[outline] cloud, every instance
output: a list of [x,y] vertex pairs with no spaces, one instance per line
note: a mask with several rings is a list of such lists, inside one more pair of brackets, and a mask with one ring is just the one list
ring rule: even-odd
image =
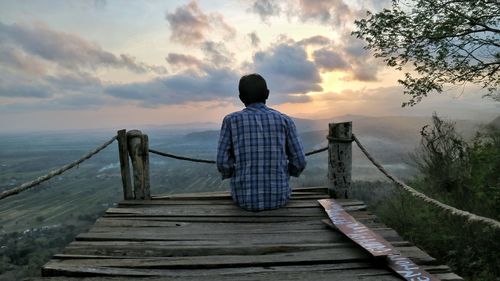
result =
[[50,75],[43,78],[54,88],[54,92],[60,92],[67,93],[68,91],[79,92],[89,92],[94,94],[103,92],[102,91],[103,82],[99,78],[95,77],[88,73],[82,72],[77,73],[69,72],[69,73],[54,75]]
[[365,49],[364,48],[366,44],[363,40],[357,38],[349,34],[344,34],[341,39],[340,42],[342,42],[344,51],[349,55],[353,57],[364,58],[371,57],[371,55],[369,51]]
[[200,8],[196,2],[193,1],[186,5],[178,7],[175,11],[171,13],[167,12],[165,17],[169,24],[171,29],[171,40],[186,45],[191,45],[205,41],[205,37],[207,32],[215,30],[220,31],[226,39],[233,38],[236,34],[236,30],[228,24],[225,21],[221,14],[215,13],[205,14]]
[[191,73],[183,73],[154,79],[146,82],[111,85],[106,88],[105,92],[110,95],[119,98],[140,101],[140,106],[147,107],[155,107],[161,104],[182,104],[190,102],[218,100],[228,99],[237,96],[237,84],[239,80],[239,76],[232,70],[225,68],[204,68],[204,73],[199,75]]
[[353,70],[352,74],[352,78],[356,80],[368,82],[371,81],[376,81],[378,80],[377,76],[378,70],[378,66],[374,64],[368,64],[364,65],[356,65]]
[[297,42],[298,45],[309,46],[309,45],[313,45],[322,46],[332,44],[331,40],[328,38],[324,36],[320,35],[316,35],[308,38],[303,39]]
[[0,86],[0,96],[8,97],[27,98],[48,98],[54,96],[50,90],[47,86],[41,85],[37,85],[32,83],[28,83],[20,84],[18,83],[14,85],[10,83],[2,83]]
[[150,65],[142,62],[138,62],[135,57],[129,56],[131,55],[122,54],[120,55],[121,61],[125,66],[131,70],[132,70],[137,73],[142,73],[153,72],[157,74],[166,74],[167,72],[166,68],[162,66],[160,66]]
[[200,48],[204,55],[204,59],[201,60],[191,55],[187,55],[175,53],[170,53],[166,58],[167,62],[168,62],[172,65],[179,67],[186,67],[199,72],[199,73],[203,73],[203,69],[211,67],[218,68],[230,65],[235,63],[235,59],[233,53],[229,51],[223,42],[205,41],[200,44]]
[[234,54],[228,51],[224,44],[225,43],[220,42],[206,41],[202,43],[201,48],[205,55],[207,61],[213,65],[217,67],[224,66],[222,65],[227,65],[234,62]]
[[40,79],[35,76],[21,76],[16,73],[9,70],[5,68],[0,65],[0,97],[27,98],[48,98],[53,96],[53,92],[47,83],[41,79]]
[[269,88],[275,96],[282,96],[276,100],[283,101],[283,97],[289,98],[292,101],[303,101],[308,98],[304,94],[313,91],[321,91],[321,78],[317,69],[313,62],[307,60],[307,54],[304,49],[296,44],[291,44],[283,43],[265,51],[257,52],[254,56],[254,67],[255,71],[261,74],[266,80]]
[[341,0],[291,0],[287,1],[265,0],[248,1],[250,6],[248,11],[257,14],[263,22],[268,23],[270,18],[274,16],[279,16],[284,13],[290,20],[297,20],[301,22],[313,22],[334,27],[334,28],[350,26],[356,18],[360,18],[366,16],[366,10],[358,7],[367,7],[372,10],[379,10],[382,6],[387,7],[386,3],[391,0],[381,0],[380,3],[370,3],[378,1],[360,0],[364,3],[360,5],[359,1],[352,2]]
[[73,34],[55,31],[42,24],[32,25],[22,25],[16,24],[8,25],[0,22],[0,48],[4,49],[15,48],[20,48],[26,54],[32,55],[50,62],[55,63],[61,67],[72,69],[95,69],[101,67],[125,68],[138,73],[142,73],[151,71],[160,74],[165,73],[166,69],[160,66],[151,66],[144,63],[136,62],[135,59],[127,55],[116,56],[112,53],[104,50],[98,45]]
[[199,59],[191,55],[187,55],[175,53],[169,53],[167,57],[166,56],[166,60],[169,64],[177,66],[183,66],[200,68],[204,66],[205,64]]
[[341,47],[352,69],[351,75],[349,79],[351,79],[368,82],[378,80],[377,75],[380,68],[383,65],[381,61],[376,60],[368,50],[364,49],[365,42],[349,34],[344,34],[341,39],[342,45]]
[[11,46],[0,46],[0,65],[11,68],[19,70],[27,74],[32,75],[42,75],[46,73],[48,67],[47,63],[43,60],[37,57],[32,56],[22,51]]
[[66,96],[62,96],[50,99],[35,101],[37,102],[15,102],[3,104],[0,104],[0,112],[8,112],[12,113],[19,112],[42,111],[71,110],[72,112],[79,110],[97,109],[106,106],[113,106],[122,105],[123,102],[111,96],[99,95],[77,94],[76,95]]
[[253,47],[258,47],[260,43],[260,39],[256,33],[257,32],[250,32],[252,33],[248,33],[248,36]]
[[326,70],[342,70],[349,69],[349,64],[335,51],[324,48],[314,51],[313,55],[314,61],[319,68]]
[[250,11],[255,13],[259,15],[262,21],[267,22],[270,17],[279,15],[281,13],[281,9],[277,2],[273,0],[257,0],[252,2],[252,5]]
[[[0,81],[0,96],[25,99],[26,109],[36,108],[37,103],[40,109],[50,109],[65,108],[74,102],[75,106],[79,104],[83,107],[91,105],[95,107],[102,98],[104,84],[97,76],[96,71],[100,68],[108,68],[127,69],[135,73],[149,73],[166,74],[166,69],[162,66],[149,65],[129,55],[123,54],[117,56],[103,49],[98,45],[73,34],[54,31],[42,24],[33,25],[5,24],[0,22]],[[38,102],[34,104],[29,103],[25,98],[37,98]],[[23,108],[22,103],[12,104],[12,109]],[[95,100],[96,104],[89,102]]]
[[365,14],[361,10],[350,7],[342,0],[299,0],[296,9],[292,8],[288,13],[293,13],[298,15],[300,20],[305,22],[310,21],[317,22],[324,24],[331,25],[335,27],[341,27],[352,24],[355,19]]

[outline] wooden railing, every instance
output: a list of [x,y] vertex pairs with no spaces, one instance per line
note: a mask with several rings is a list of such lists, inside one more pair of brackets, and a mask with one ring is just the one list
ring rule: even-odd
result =
[[[122,180],[124,199],[129,200],[147,200],[151,199],[150,183],[149,178],[149,152],[176,159],[188,161],[215,164],[214,160],[199,159],[171,154],[149,149],[148,136],[140,131],[136,130],[127,131],[123,129],[117,132],[118,146]],[[328,150],[328,165],[329,193],[332,198],[349,198],[351,194],[352,147],[352,122],[345,122],[341,123],[329,123],[328,146],[327,147],[304,153],[308,156]],[[130,161],[132,164],[132,173],[130,170]]]
[[[0,192],[0,200],[27,190],[64,172],[78,165],[104,149],[116,139],[118,140],[118,145],[124,200],[151,200],[149,172],[149,152],[172,158],[188,161],[215,164],[214,160],[199,159],[165,153],[149,149],[148,136],[137,130],[126,131],[125,129],[118,131],[116,135],[106,142],[83,156],[79,159],[26,183],[6,191]],[[328,146],[304,154],[308,156],[328,150],[328,186],[330,198],[351,198],[352,144],[354,140],[361,150],[374,165],[379,170],[398,187],[424,202],[449,213],[464,218],[466,222],[479,222],[500,230],[500,222],[493,219],[473,214],[464,210],[458,209],[431,198],[407,185],[384,169],[382,165],[366,150],[359,140],[352,132],[352,122],[345,122],[341,123],[329,123]]]

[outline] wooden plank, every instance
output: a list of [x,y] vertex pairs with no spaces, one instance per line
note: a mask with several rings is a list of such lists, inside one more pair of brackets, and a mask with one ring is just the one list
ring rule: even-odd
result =
[[344,210],[341,205],[337,203],[332,199],[327,199],[323,200],[319,200],[320,204],[323,206],[331,221],[337,229],[348,237],[354,242],[366,250],[375,257],[386,256],[392,254],[398,254],[392,246],[379,235],[358,221]]
[[[213,223],[213,226],[208,223],[190,223],[180,222],[170,225],[149,227],[151,226],[140,226],[133,223],[133,227],[127,226],[122,226],[97,224],[88,231],[90,233],[111,233],[115,232],[122,233],[146,233],[162,235],[180,235],[185,234],[192,235],[196,234],[200,235],[211,234],[229,235],[242,234],[282,234],[300,232],[323,231],[328,227],[317,220],[310,223],[305,223],[301,222],[268,224],[258,223]],[[391,232],[392,228],[382,227],[374,230],[379,231]]]
[[[393,246],[381,236],[371,230],[361,223],[357,221],[344,210],[341,205],[337,203],[334,199],[327,199],[325,200],[319,200],[320,204],[324,207],[331,221],[335,226],[340,231],[368,252],[375,257],[384,257],[387,265],[400,276],[406,280],[411,281],[418,279],[429,281],[438,281],[438,279],[413,262],[414,259],[406,257],[412,255],[409,253],[404,253]],[[426,255],[430,258],[426,253],[415,247],[410,247],[415,250],[419,251],[419,255]]]
[[[71,258],[67,255],[85,255],[97,257],[100,256],[104,257],[111,256],[122,258],[153,257],[187,256],[216,255],[258,255],[285,252],[293,252],[318,249],[323,249],[348,246],[346,242],[332,243],[287,244],[278,242],[275,244],[265,244],[213,245],[179,245],[161,241],[129,242],[131,241],[75,241],[66,247],[62,255],[55,255],[56,258]],[[406,254],[416,257],[421,261],[427,264],[431,264],[435,261],[425,253],[415,247],[409,246],[404,242],[394,242],[393,245]]]
[[[321,204],[306,201],[307,202],[291,202],[289,206],[284,206],[278,209],[268,210],[255,212],[247,211],[239,207],[235,204],[193,204],[195,205],[187,204],[172,204],[168,203],[164,204],[158,203],[154,203],[150,204],[146,203],[141,203],[137,204],[129,201],[129,205],[115,207],[111,210],[120,209],[134,209],[137,211],[149,209],[154,210],[195,210],[201,210],[205,211],[210,210],[221,210],[235,212],[238,214],[251,214],[274,213],[278,215],[289,212],[296,213],[306,212],[314,210],[322,212]],[[344,206],[345,210],[352,211],[366,211],[366,205],[348,205]],[[135,200],[139,202],[143,200]],[[290,208],[292,207],[298,207],[296,208]],[[290,210],[292,209],[298,209],[296,210]]]
[[[118,207],[144,206],[159,205],[191,205],[195,206],[202,205],[207,205],[211,206],[218,205],[236,205],[232,200],[225,199],[213,200],[185,200],[157,199],[154,200],[124,200],[118,203]],[[290,200],[288,204],[283,207],[285,208],[291,208],[314,207],[320,207],[319,203],[314,199],[312,200]],[[363,202],[355,200],[350,201],[346,201],[342,203],[342,206],[366,206]]]
[[255,212],[249,212],[241,209],[233,205],[225,205],[221,206],[212,206],[204,208],[193,208],[189,206],[185,207],[179,206],[172,206],[167,208],[154,206],[147,208],[109,208],[106,212],[106,214],[117,214],[125,216],[206,216],[219,217],[217,216],[226,217],[264,217],[268,216],[275,217],[283,217],[287,216],[298,217],[323,217],[325,216],[321,209],[316,207],[312,208],[291,209],[279,209],[267,211]]
[[[243,234],[254,235],[266,234],[283,235],[300,233],[319,232],[324,231],[324,227],[301,228],[286,228],[282,229],[276,228],[270,229],[266,228],[246,229],[223,228],[219,228],[219,230],[196,228],[187,229],[169,227],[165,228],[159,227],[154,228],[148,227],[137,228],[117,227],[107,228],[109,227],[93,227],[88,233],[96,234],[103,233],[118,233],[130,235],[135,234],[139,235],[143,233],[147,233],[151,235],[173,236],[190,235],[187,237],[209,235],[225,235],[227,236]],[[196,229],[200,229],[199,231],[195,231]]]
[[[383,275],[392,276],[392,280],[397,280],[385,270],[370,268],[370,264],[362,263],[350,263],[307,265],[280,266],[259,267],[255,266],[239,268],[190,269],[171,270],[165,269],[116,268],[93,266],[81,266],[69,265],[61,263],[53,263],[45,265],[44,274],[63,274],[67,276],[87,274],[93,276],[97,275],[107,276],[136,277],[161,276],[185,280],[201,280],[198,278],[203,278],[203,280],[241,280],[244,278],[246,280],[318,280],[316,279],[297,279],[292,277],[302,274],[306,274],[311,277],[315,274],[326,274],[329,280],[352,280],[348,277],[357,276],[363,277],[363,280],[388,280],[386,279],[370,279],[370,276],[378,276]],[[146,280],[158,280],[149,278]]]
[[[199,272],[199,276],[186,276],[180,277],[183,281],[199,280],[202,278],[207,281],[215,280],[219,281],[220,280],[249,280],[253,281],[258,280],[314,280],[337,281],[354,280],[352,278],[356,278],[355,280],[375,281],[400,280],[396,277],[383,272],[378,268],[379,273],[367,270],[361,271],[348,271],[344,270],[339,273],[335,272],[330,272],[331,277],[325,272],[318,273],[314,272],[308,274],[305,272],[300,272],[296,273],[291,276],[292,273],[269,273],[265,274],[261,273],[252,274],[248,274],[243,278],[241,274],[232,276],[239,279],[230,279],[229,274],[220,276],[211,275],[207,276]],[[170,278],[177,278],[174,280],[179,280],[179,277],[167,277],[167,279],[160,277],[135,277],[126,276],[120,277],[104,277],[100,276],[96,277],[65,277],[32,277],[24,280],[31,281],[120,281],[143,280],[160,281],[173,280]],[[463,279],[452,273],[446,273],[444,274],[435,274],[441,281],[463,281]],[[100,269],[86,268],[90,272],[99,272]],[[254,279],[256,278],[263,278],[261,279]],[[311,278],[315,279],[307,279]]]
[[343,241],[348,241],[341,235],[333,232],[317,231],[312,230],[308,232],[296,232],[290,235],[271,233],[257,233],[232,235],[218,234],[199,234],[195,233],[189,234],[170,234],[160,235],[148,232],[134,233],[109,232],[105,233],[82,233],[77,236],[75,240],[84,241],[178,241],[179,244],[189,245],[190,242],[196,241],[200,242],[203,241],[207,244],[214,242],[222,241],[226,244],[251,244],[274,243],[282,242],[283,243],[331,243]]
[[318,217],[279,217],[281,216],[273,217],[232,217],[210,216],[203,217],[189,216],[169,216],[158,217],[152,216],[130,216],[119,214],[106,214],[102,217],[106,218],[121,219],[139,220],[148,221],[162,221],[166,222],[171,221],[194,222],[206,222],[229,223],[265,223],[288,222],[298,222],[306,220],[314,219],[318,219]]
[[[243,236],[239,239],[235,237],[229,237],[225,240],[221,236],[215,237],[211,235],[207,235],[207,237],[188,237],[181,239],[177,236],[166,238],[158,237],[158,235],[150,235],[144,234],[140,236],[136,235],[122,235],[105,233],[107,234],[82,234],[77,237],[77,241],[105,241],[111,243],[118,241],[137,242],[142,241],[146,242],[153,241],[163,241],[165,246],[187,246],[191,245],[204,246],[233,247],[239,246],[252,248],[256,245],[282,244],[311,244],[334,243],[342,243],[346,246],[353,246],[343,237],[330,236],[319,233],[314,233],[314,235],[305,235],[302,233],[296,233],[292,236],[264,235],[257,235]],[[397,247],[403,253],[413,259],[417,264],[434,264],[435,260],[424,252],[415,247]]]
[[[218,230],[216,229],[222,228],[226,224],[236,228],[239,226],[250,228],[252,227],[257,228],[265,227],[266,223],[258,222],[248,222],[244,223],[238,222],[216,222],[212,223],[204,222],[166,221],[160,221],[142,220],[135,218],[120,218],[104,217],[98,219],[93,227],[126,227],[130,228],[139,227],[153,228],[160,227],[164,228],[167,227],[180,227],[197,229],[205,227],[209,227],[213,224],[215,225],[213,229]],[[308,220],[292,222],[281,222],[269,223],[273,229],[280,226],[297,227],[302,227],[302,225],[310,225],[312,228],[321,225],[320,220],[314,219],[312,220]],[[373,228],[387,228],[386,225],[380,223],[368,221],[364,224]]]
[[302,220],[291,222],[276,222],[268,223],[257,220],[253,222],[246,221],[242,222],[238,221],[228,222],[219,221],[215,222],[195,221],[171,220],[156,220],[156,218],[147,218],[143,219],[139,218],[105,217],[101,217],[96,221],[95,226],[100,227],[175,227],[188,226],[192,225],[201,227],[205,226],[209,227],[212,225],[221,226],[225,224],[236,226],[243,226],[247,225],[261,228],[264,225],[270,224],[278,226],[285,225],[298,225],[302,224],[315,225],[319,225],[319,220],[315,219],[309,220],[302,218]]
[[146,223],[142,221],[127,221],[130,222],[137,222],[140,224],[129,224],[124,226],[116,225],[116,220],[108,221],[101,219],[88,231],[91,232],[111,232],[115,231],[119,232],[132,231],[136,230],[169,233],[222,233],[220,234],[241,233],[268,232],[270,233],[303,230],[323,230],[327,227],[319,220],[302,221],[291,223],[275,223],[271,224],[255,223],[198,223],[176,222],[164,222],[162,226],[154,223],[150,226],[144,224]]
[[[110,268],[96,267],[75,267],[58,265],[58,269],[57,274],[76,275],[88,274],[89,275],[103,275],[96,277],[86,277],[74,278],[65,276],[63,277],[34,277],[26,279],[33,281],[54,281],[69,280],[67,281],[86,280],[91,281],[144,280],[144,277],[150,277],[146,280],[161,280],[153,277],[160,276],[185,280],[200,280],[198,278],[203,278],[203,280],[220,280],[220,278],[232,277],[232,280],[241,280],[242,276],[251,276],[256,280],[265,280],[256,278],[263,277],[265,273],[268,280],[276,280],[277,276],[284,274],[290,276],[290,280],[301,280],[292,277],[305,273],[314,278],[316,273],[329,273],[328,280],[352,280],[355,276],[359,275],[359,279],[366,280],[375,280],[380,281],[385,279],[371,279],[388,274],[386,270],[373,268],[373,264],[367,263],[340,263],[336,264],[325,264],[293,266],[254,267],[232,268],[203,269],[185,270],[151,269]],[[426,270],[434,273],[444,281],[462,281],[463,279],[449,272],[449,268],[441,266],[425,266]],[[394,275],[392,280],[399,280]],[[318,280],[315,278],[306,280]]]
[[186,269],[193,268],[213,268],[230,267],[253,266],[299,265],[323,263],[329,263],[369,261],[371,257],[360,249],[349,247],[333,247],[335,248],[309,250],[296,252],[284,253],[274,253],[263,255],[223,255],[201,256],[190,256],[186,257],[178,256],[173,257],[135,258],[86,258],[86,257],[61,260],[57,262],[69,265],[90,266],[117,267],[140,268]]
[[389,267],[395,272],[406,280],[411,281],[417,280],[434,281],[439,281],[439,279],[433,275],[428,272],[424,269],[416,264],[411,258],[405,257],[409,255],[406,253],[399,254],[391,254],[386,257],[386,261]]
[[[168,200],[185,199],[202,200],[225,199],[231,200],[231,196],[229,192],[225,191],[226,192],[217,192],[195,193],[186,193],[174,194],[156,195],[151,198],[154,200]],[[313,199],[317,199],[326,198],[329,196],[321,193],[317,193],[305,194],[303,195],[299,193],[296,194],[292,193],[291,198],[296,200]]]
[[[162,241],[131,242],[127,241],[115,241],[111,242],[107,241],[74,241],[64,249],[63,254],[68,255],[114,256],[122,258],[139,257],[159,257],[182,256],[221,255],[261,255],[273,253],[279,253],[331,248],[334,247],[345,246],[345,243],[332,243],[288,244],[281,243],[262,245],[243,244],[237,245],[179,245],[166,244]],[[55,255],[56,258],[65,258],[61,255]]]
[[[162,222],[179,222],[177,221],[186,222],[205,222],[228,223],[265,223],[288,222],[298,222],[306,220],[323,219],[324,217],[320,217],[278,216],[274,217],[270,216],[254,217],[239,217],[235,216],[233,217],[211,216],[200,217],[192,216],[142,216],[134,215],[132,216],[124,214],[104,214],[103,218],[135,220],[149,221],[153,222],[155,221]],[[366,212],[362,211],[355,215],[355,211],[350,213],[360,221],[367,220],[373,220],[377,217]]]
[[166,200],[185,199],[192,199],[194,198],[202,200],[203,199],[226,199],[231,200],[231,196],[229,192],[227,191],[221,191],[217,192],[206,192],[186,193],[164,194],[159,194],[151,196],[153,200],[160,199]]
[[326,186],[319,186],[315,187],[298,187],[292,188],[292,192],[305,191],[312,191],[320,193],[328,194],[328,187]]

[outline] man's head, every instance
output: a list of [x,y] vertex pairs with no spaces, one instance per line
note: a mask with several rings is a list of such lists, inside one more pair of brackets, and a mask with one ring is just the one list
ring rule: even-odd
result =
[[245,75],[240,79],[239,84],[239,97],[242,102],[246,105],[259,102],[264,103],[267,99],[269,95],[269,90],[268,90],[266,82],[262,76],[258,74],[254,73],[254,74]]

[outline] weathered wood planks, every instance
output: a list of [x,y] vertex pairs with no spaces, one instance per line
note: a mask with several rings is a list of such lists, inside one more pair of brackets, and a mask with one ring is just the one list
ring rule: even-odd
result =
[[[389,269],[322,221],[328,218],[316,201],[318,197],[326,198],[327,188],[320,187],[298,190],[289,204],[283,209],[256,213],[244,211],[233,205],[227,192],[196,194],[153,196],[153,200],[137,201],[124,200],[115,208],[110,208],[87,233],[82,233],[59,254],[55,255],[42,269],[43,275],[51,278],[41,280],[67,280],[71,277],[86,277],[90,280],[198,280],[304,280],[376,280],[380,281],[399,280]],[[405,241],[393,230],[388,228],[369,212],[363,202],[352,200],[338,200],[350,214],[387,240],[402,253],[443,280],[462,280],[451,272],[448,267],[437,265],[436,260],[418,248]]]

